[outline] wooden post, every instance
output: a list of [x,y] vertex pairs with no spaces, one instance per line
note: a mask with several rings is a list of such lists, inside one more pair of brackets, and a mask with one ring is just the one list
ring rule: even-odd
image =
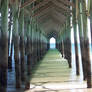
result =
[[62,42],[62,57],[64,57],[64,45],[63,38],[61,44]]
[[13,35],[14,39],[13,37],[14,43],[14,54],[15,66],[16,80],[16,88],[20,88],[21,86],[21,79],[20,68],[19,55],[19,40],[18,27],[18,22],[19,24],[18,19],[18,13],[19,15],[18,6],[18,0],[16,0],[14,3],[13,7],[12,5],[13,11]]
[[[89,16],[90,15],[89,12],[89,5],[88,7],[89,3],[89,1],[87,5],[86,1],[84,2],[82,2],[82,0],[81,1],[82,6],[82,10],[85,10],[85,12],[83,15],[82,13],[83,21],[82,19],[83,23],[83,25],[84,31],[83,29],[84,37],[84,43],[85,53],[83,54],[84,56],[85,64],[87,76],[86,75],[87,81],[87,88],[92,88],[92,77],[91,70],[92,72],[91,67],[90,53],[90,48],[89,44],[90,46],[89,39],[88,31],[91,31],[89,29],[89,25],[88,24],[90,23],[88,23],[90,19]],[[86,8],[86,6],[87,6],[87,7]],[[86,12],[86,11],[87,11],[88,12]]]
[[12,39],[12,35],[11,37],[12,33],[12,11],[10,9],[10,14],[9,18],[10,16],[9,26],[9,30],[8,43],[8,69],[12,70],[12,46],[13,44]]
[[24,38],[24,10],[25,9],[21,10],[20,16],[19,20],[20,19],[19,23],[20,25],[20,51],[21,65],[21,79],[24,83],[25,81],[25,51]]
[[30,80],[31,70],[32,66],[31,68],[32,59],[31,48],[32,48],[31,43],[31,37],[30,39],[31,34],[29,33],[31,33],[30,24],[31,26],[30,21],[28,21],[27,28],[28,32],[27,33],[27,48],[26,46],[27,50],[27,77],[26,82],[25,89],[29,89],[30,87]]
[[8,0],[3,0],[1,1],[2,5],[0,6],[1,10],[1,29],[0,44],[0,92],[6,92],[7,84],[7,75],[8,61],[8,34],[7,36],[8,30]]
[[[81,55],[82,59],[82,63],[83,75],[83,80],[86,80],[87,76],[87,70],[85,57],[86,53],[84,45],[84,32],[86,28],[84,27],[83,26],[83,14],[80,14],[78,20],[79,31],[80,43]],[[82,7],[83,9],[82,4],[83,2],[81,0],[79,3],[79,8],[80,12],[83,12]]]
[[79,75],[79,61],[78,48],[77,35],[77,26],[78,25],[74,24],[74,34],[75,46],[75,53],[76,65],[76,74]]
[[79,75],[79,60],[78,47],[77,34],[77,27],[78,19],[77,21],[78,17],[78,6],[77,8],[78,4],[78,0],[74,1],[76,0],[73,0],[73,4],[74,3],[76,8],[73,9],[73,21],[74,33],[75,46],[75,53],[76,65],[76,74]]

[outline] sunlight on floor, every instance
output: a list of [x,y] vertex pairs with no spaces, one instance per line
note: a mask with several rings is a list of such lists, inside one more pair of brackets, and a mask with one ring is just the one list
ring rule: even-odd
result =
[[[35,73],[34,75],[33,73],[33,77],[31,81],[30,88],[31,92],[57,92],[56,90],[58,90],[58,92],[83,92],[82,91],[78,89],[86,89],[87,86],[85,81],[82,81],[80,76],[77,77],[74,70],[72,69],[74,68],[70,69],[69,70],[68,65],[67,60],[61,57],[60,58],[60,53],[56,50],[52,50],[54,51],[49,51],[45,57],[42,61]],[[78,90],[80,91],[75,91]],[[30,92],[29,90],[28,92]],[[63,91],[60,91],[61,90]]]

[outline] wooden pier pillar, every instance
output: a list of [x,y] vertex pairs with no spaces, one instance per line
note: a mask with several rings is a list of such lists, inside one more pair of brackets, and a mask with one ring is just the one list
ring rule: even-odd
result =
[[[81,51],[82,63],[83,75],[83,80],[86,80],[87,78],[87,71],[86,62],[85,58],[86,52],[84,45],[84,37],[80,37],[80,47]],[[80,34],[79,36],[81,36]]]
[[91,59],[90,56],[91,56],[90,53],[90,45],[89,41],[90,39],[88,33],[89,32],[91,31],[89,27],[90,23],[89,25],[90,21],[89,23],[90,19],[90,14],[89,13],[90,9],[89,4],[92,4],[89,2],[84,2],[81,0],[81,6],[83,7],[81,7],[84,12],[85,9],[85,13],[81,15],[82,19],[83,30],[83,34],[84,48],[85,50],[83,54],[84,59],[83,63],[84,61],[85,66],[86,67],[84,67],[86,71],[83,72],[86,72],[86,76],[83,77],[86,79],[87,79],[87,88],[92,88],[92,73],[91,75],[92,71]]
[[76,66],[76,74],[79,75],[79,58],[78,49],[77,36],[77,31],[75,26],[74,30],[74,34],[75,44],[75,54]]
[[73,0],[73,4],[74,3],[76,8],[73,8],[73,22],[74,34],[75,48],[75,53],[76,67],[76,75],[79,75],[80,74],[79,67],[79,56],[78,47],[78,43],[77,39],[78,41],[77,36],[77,32],[78,28],[77,30],[78,26],[77,28],[78,20],[78,0]]
[[66,52],[67,56],[69,67],[70,69],[72,67],[71,62],[71,42],[70,38],[67,38],[67,54]]
[[64,55],[65,57],[68,61],[69,68],[71,68],[72,67],[71,62],[71,42],[69,38],[65,38],[67,39],[64,39]]
[[14,47],[14,56],[15,64],[15,68],[16,82],[16,88],[20,88],[21,86],[21,73],[20,66],[19,53],[19,39],[18,26],[19,23],[18,18],[19,18],[18,13],[19,15],[18,6],[18,0],[16,0],[12,6],[13,16],[13,33]]
[[20,18],[19,22],[20,26],[19,25],[20,29],[20,55],[21,69],[21,81],[24,82],[25,82],[25,50],[24,37],[24,10],[25,9],[21,10],[20,15],[20,16],[19,20]]
[[62,44],[62,57],[64,57],[64,45],[63,38],[61,42]]
[[90,40],[86,39],[84,44],[85,44],[86,53],[85,57],[87,70],[87,88],[92,88],[92,75],[91,73],[92,69],[91,71],[91,65],[90,54],[89,41]]
[[48,41],[47,46],[47,50],[51,49],[50,48],[50,45]]
[[26,44],[27,48],[26,46],[27,50],[27,54],[26,52],[27,56],[27,69],[26,82],[25,87],[26,91],[28,89],[30,89],[30,79],[31,75],[30,77],[31,73],[31,70],[32,66],[31,68],[32,56],[31,51],[30,38],[31,37],[27,36],[27,46]]
[[0,43],[0,92],[6,92],[7,84],[7,75],[8,61],[8,34],[7,36],[8,32],[8,1],[10,0],[3,0],[1,1],[2,5],[0,6],[1,12],[1,28]]
[[10,7],[10,13],[8,14],[10,14],[9,18],[10,20],[8,24],[9,24],[9,30],[8,43],[8,69],[12,70],[12,44],[13,46],[12,38],[11,33],[12,35],[12,11]]
[[15,36],[14,37],[14,54],[15,66],[16,78],[16,88],[20,88],[21,86],[21,77],[20,68],[19,55],[19,36],[17,35]]

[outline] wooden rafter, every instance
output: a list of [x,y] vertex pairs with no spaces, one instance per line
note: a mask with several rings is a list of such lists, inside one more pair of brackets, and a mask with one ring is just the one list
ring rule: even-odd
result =
[[53,8],[50,4],[52,3],[49,3],[43,7],[34,14],[33,17],[40,16],[42,14],[46,13],[46,10],[48,13],[49,10]]
[[56,0],[52,0],[53,3],[57,6],[65,10],[66,11],[70,12],[70,9],[62,4],[63,3],[60,3]]
[[57,24],[62,25],[63,24],[62,20],[61,22],[59,18],[59,20],[54,16],[52,15],[51,17]]
[[20,8],[24,8],[30,5],[37,0],[30,0],[26,1],[23,5],[22,4]]
[[51,20],[51,17],[49,16],[46,17],[45,15],[44,19],[41,19],[37,21],[41,26],[45,23],[49,21],[47,20]]
[[[54,4],[52,2],[51,3],[49,2],[49,5],[45,5],[44,7],[37,11],[33,16],[33,17],[36,17],[37,16],[37,17],[46,14],[45,12],[47,11],[47,12],[50,11],[51,9],[54,9],[55,7]],[[61,14],[63,11],[61,11]],[[57,7],[58,9],[59,7]],[[51,7],[51,8],[50,7]],[[49,8],[50,8],[50,9]]]
[[53,11],[53,15],[51,16],[53,16],[59,20],[59,21],[63,21],[62,22],[66,20],[66,17],[56,11]]
[[74,4],[68,0],[58,0],[68,6],[70,6],[74,7]]
[[59,11],[57,12],[62,13],[62,15],[66,16],[70,16],[70,12],[67,12],[65,11],[61,8],[57,6],[53,8],[55,9],[53,10]]
[[[41,2],[36,6],[31,9],[31,10],[35,10],[45,5],[49,2],[51,1],[52,2],[56,5],[65,10],[70,11],[70,9],[62,3],[58,2],[56,1],[58,0],[52,0],[54,1],[50,0],[43,0],[45,1]],[[70,5],[70,4],[69,3],[69,5]]]
[[37,19],[38,23],[39,22],[45,19],[49,16],[50,18],[51,14],[49,13],[47,13],[43,15],[38,18]]
[[35,10],[47,4],[50,0],[45,0],[41,2],[37,5],[35,6],[30,10]]

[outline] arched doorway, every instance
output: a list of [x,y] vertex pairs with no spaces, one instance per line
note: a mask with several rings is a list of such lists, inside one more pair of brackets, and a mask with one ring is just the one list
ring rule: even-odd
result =
[[56,47],[56,39],[53,37],[51,37],[50,40],[50,49],[55,49]]

